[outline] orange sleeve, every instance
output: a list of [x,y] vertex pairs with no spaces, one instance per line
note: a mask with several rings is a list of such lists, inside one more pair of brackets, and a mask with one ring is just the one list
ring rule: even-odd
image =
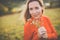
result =
[[51,28],[52,33],[48,33],[48,38],[57,38],[57,33],[54,27],[48,18],[47,19],[47,25],[48,23],[50,30]]
[[32,40],[38,40],[38,36],[36,28],[34,32],[33,31],[33,36]]
[[38,40],[37,29],[36,27],[31,25],[28,23],[26,23],[24,27],[24,40]]
[[32,35],[29,23],[26,23],[24,27],[24,40],[30,40]]

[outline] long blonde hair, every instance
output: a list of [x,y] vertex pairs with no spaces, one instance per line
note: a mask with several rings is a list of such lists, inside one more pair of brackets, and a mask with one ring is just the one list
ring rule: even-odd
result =
[[[31,16],[29,12],[29,3],[35,1],[39,2],[40,6],[43,7],[44,7],[43,2],[43,0],[28,0],[26,4],[26,8],[24,16],[26,23],[28,19],[32,17]],[[43,14],[43,10],[42,8],[42,12]]]

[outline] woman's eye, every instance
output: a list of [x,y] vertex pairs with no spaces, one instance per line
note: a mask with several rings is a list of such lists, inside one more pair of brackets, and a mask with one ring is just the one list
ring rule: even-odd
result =
[[31,10],[33,10],[33,8],[28,9]]
[[39,7],[35,7],[35,9],[39,9]]

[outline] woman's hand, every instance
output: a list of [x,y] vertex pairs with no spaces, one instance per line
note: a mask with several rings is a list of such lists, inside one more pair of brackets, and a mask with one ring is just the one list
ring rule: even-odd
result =
[[38,36],[39,38],[43,37],[44,38],[48,38],[48,36],[45,28],[44,27],[40,27],[39,29],[38,27]]
[[47,33],[43,33],[45,34],[41,35],[42,37],[47,39],[48,37]]

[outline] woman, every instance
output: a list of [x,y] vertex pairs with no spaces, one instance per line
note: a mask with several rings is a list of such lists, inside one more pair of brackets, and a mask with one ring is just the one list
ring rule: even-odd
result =
[[50,18],[48,18],[44,16],[43,15],[44,10],[43,7],[44,9],[43,2],[42,0],[29,0],[27,3],[27,8],[25,14],[25,20],[26,22],[24,26],[24,40],[57,40],[57,35],[56,31],[52,25],[49,19]]

